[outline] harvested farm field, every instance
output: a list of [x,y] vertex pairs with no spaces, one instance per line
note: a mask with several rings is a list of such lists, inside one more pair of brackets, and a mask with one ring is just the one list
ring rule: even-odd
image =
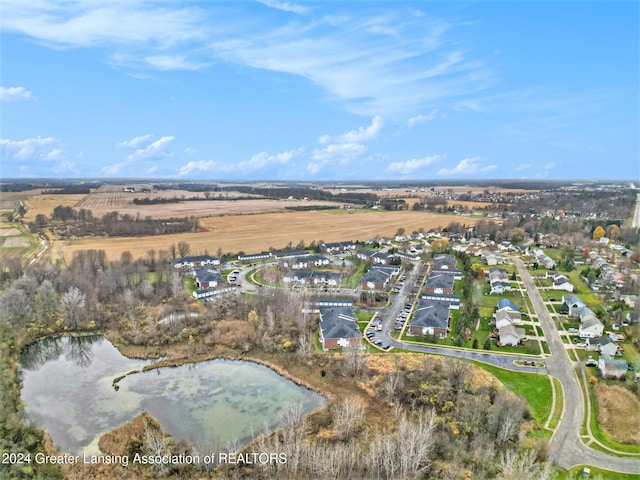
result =
[[220,249],[227,254],[242,251],[249,253],[267,250],[271,247],[283,249],[290,241],[295,245],[302,239],[306,244],[321,240],[326,242],[370,239],[377,236],[393,236],[400,227],[409,232],[445,226],[454,221],[469,225],[476,224],[480,220],[475,218],[407,211],[395,212],[355,211],[351,214],[346,211],[314,211],[304,212],[293,211],[277,213],[210,217],[200,219],[203,232],[156,236],[115,238],[86,238],[54,242],[52,250],[54,257],[70,258],[74,251],[93,249],[105,250],[109,259],[119,259],[122,252],[128,251],[135,257],[143,257],[150,250],[168,250],[170,245],[182,241],[189,242],[193,255],[206,251],[214,255]]
[[106,193],[104,198],[99,198],[99,194],[91,196],[87,201],[83,201],[81,207],[91,210],[94,215],[98,217],[115,210],[121,214],[128,214],[135,217],[139,214],[143,217],[149,216],[156,218],[188,217],[193,216],[198,217],[246,214],[286,211],[286,207],[306,207],[316,205],[325,205],[338,208],[339,204],[332,202],[314,202],[298,200],[277,200],[265,199],[235,200],[209,200],[195,201],[185,201],[174,203],[143,205],[134,205],[132,196],[130,203],[122,203],[117,206],[111,204],[112,199],[105,196],[117,195],[140,195],[126,192],[117,192],[116,194]]

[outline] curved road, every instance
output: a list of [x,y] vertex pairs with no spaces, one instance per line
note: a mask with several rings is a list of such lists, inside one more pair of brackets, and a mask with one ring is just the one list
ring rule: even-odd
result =
[[574,466],[583,464],[610,470],[627,473],[640,473],[640,459],[619,457],[611,455],[589,448],[581,441],[580,436],[584,415],[584,407],[583,394],[573,364],[568,355],[558,332],[539,292],[535,286],[532,278],[522,261],[518,258],[514,258],[515,264],[523,281],[541,325],[551,353],[551,357],[546,359],[547,372],[559,379],[564,389],[564,408],[561,420],[549,444],[549,456],[560,467],[568,469]]
[[[640,458],[617,457],[588,447],[581,441],[580,434],[584,417],[584,406],[583,395],[574,366],[567,353],[565,347],[542,298],[529,272],[518,257],[514,261],[541,325],[551,353],[543,360],[529,356],[508,355],[413,344],[395,340],[389,335],[396,317],[402,310],[413,282],[405,284],[391,307],[384,309],[383,330],[377,334],[387,343],[395,347],[418,352],[444,355],[480,361],[492,365],[510,370],[534,373],[544,373],[557,377],[562,384],[564,391],[564,405],[562,417],[549,445],[549,458],[559,466],[566,469],[579,465],[586,465],[623,473],[640,474]],[[545,367],[529,367],[514,365],[517,360],[544,362]],[[247,271],[243,271],[242,278]]]

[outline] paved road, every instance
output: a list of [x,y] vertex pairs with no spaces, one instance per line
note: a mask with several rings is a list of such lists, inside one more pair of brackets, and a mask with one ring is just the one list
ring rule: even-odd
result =
[[587,447],[581,442],[580,433],[584,416],[584,409],[583,396],[573,364],[568,355],[558,332],[540,294],[534,284],[531,276],[522,262],[519,258],[514,258],[515,264],[524,283],[545,335],[552,356],[546,359],[548,373],[559,379],[564,389],[564,408],[562,417],[557,429],[551,440],[549,447],[549,458],[563,468],[570,468],[576,465],[584,464],[615,471],[629,473],[640,473],[640,459],[616,457]]

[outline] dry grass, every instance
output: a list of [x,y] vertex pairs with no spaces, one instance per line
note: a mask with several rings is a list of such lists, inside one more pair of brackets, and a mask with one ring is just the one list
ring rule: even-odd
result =
[[219,248],[224,252],[235,253],[241,251],[249,253],[267,250],[271,247],[281,248],[291,242],[295,245],[302,239],[307,245],[313,241],[322,240],[326,242],[354,240],[365,240],[378,236],[393,236],[399,228],[404,228],[406,232],[418,231],[421,227],[426,230],[440,226],[445,226],[454,221],[469,225],[477,223],[480,219],[408,211],[402,212],[363,212],[338,214],[319,211],[305,212],[268,213],[256,215],[250,215],[211,217],[201,219],[201,224],[207,231],[195,233],[125,238],[88,238],[54,242],[52,250],[54,257],[65,256],[68,260],[75,251],[90,249],[104,249],[109,259],[118,259],[123,251],[129,251],[135,257],[143,257],[150,249],[159,250],[167,250],[171,244],[176,244],[181,241],[187,241],[191,247],[191,252],[195,254],[206,251],[215,255]]
[[49,194],[41,195],[38,190],[35,194],[30,196],[23,201],[27,209],[24,219],[27,222],[31,222],[35,220],[36,215],[41,214],[49,217],[55,207],[60,205],[74,207],[87,196],[84,194]]
[[623,386],[600,384],[595,387],[595,391],[598,410],[598,422],[601,428],[614,440],[618,442],[625,443],[640,444],[640,402],[635,395]]

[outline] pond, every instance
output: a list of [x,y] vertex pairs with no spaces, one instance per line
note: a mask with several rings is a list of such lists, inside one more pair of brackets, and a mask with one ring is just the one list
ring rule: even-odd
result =
[[152,362],[124,357],[108,340],[101,336],[65,337],[43,340],[24,349],[21,359],[23,381],[22,396],[28,417],[51,435],[54,442],[64,451],[75,454],[97,454],[97,441],[102,434],[127,422],[144,410],[157,419],[165,430],[175,438],[190,441],[200,449],[213,450],[225,449],[229,442],[245,444],[262,432],[265,427],[277,428],[281,417],[289,407],[298,403],[306,414],[325,404],[324,397],[283,377],[268,367],[251,362],[219,359],[172,368],[161,368],[133,374],[121,379],[117,392],[112,386],[113,379],[144,367]]

